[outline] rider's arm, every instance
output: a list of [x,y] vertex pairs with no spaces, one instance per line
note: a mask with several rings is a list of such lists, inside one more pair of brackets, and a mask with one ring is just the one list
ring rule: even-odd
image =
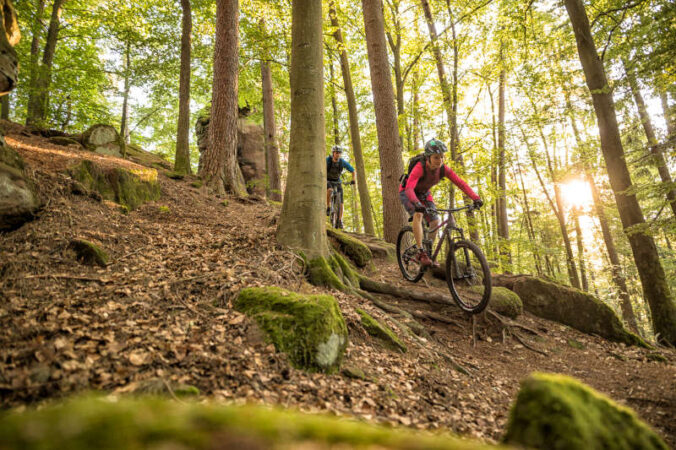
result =
[[445,176],[450,180],[467,195],[471,199],[476,201],[481,198],[471,189],[467,183],[458,176],[455,172],[451,170],[448,166],[444,165]]
[[414,190],[418,182],[423,176],[423,168],[422,163],[417,163],[409,175],[406,185],[405,191],[407,196],[411,203],[415,205],[419,201]]

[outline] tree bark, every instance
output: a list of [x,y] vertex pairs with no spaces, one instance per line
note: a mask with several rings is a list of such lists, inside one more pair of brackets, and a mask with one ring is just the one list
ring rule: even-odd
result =
[[522,172],[521,167],[517,158],[517,169],[520,180],[524,206],[524,210],[529,239],[531,239],[534,262],[538,276],[543,276],[542,268],[542,264],[538,250],[537,239],[534,229],[531,213]]
[[334,31],[333,35],[338,45],[340,56],[341,69],[348,108],[348,114],[350,133],[350,138],[355,161],[357,176],[357,184],[365,233],[369,235],[375,236],[375,228],[373,218],[371,211],[371,204],[366,177],[365,165],[361,142],[355,93],[353,87],[350,66],[344,40],[342,34],[338,21],[334,2],[330,0],[329,7],[329,13],[332,27],[334,27]]
[[332,57],[329,64],[330,74],[330,89],[332,109],[333,135],[334,141],[334,145],[339,146],[340,144],[339,123],[338,116],[338,112],[335,89],[335,80],[333,62]]
[[384,233],[384,238],[387,242],[394,243],[405,220],[398,193],[400,175],[404,173],[402,157],[401,141],[399,135],[397,117],[385,39],[384,21],[381,0],[362,0],[371,82],[373,92],[381,171],[381,186],[383,199]]
[[28,88],[29,98],[27,104],[27,121],[34,116],[37,75],[40,68],[39,65],[39,48],[43,25],[42,20],[45,4],[45,0],[36,0],[35,5],[36,11],[34,20],[31,31],[32,35],[30,51],[29,81]]
[[309,260],[329,255],[326,234],[325,202],[326,188],[325,135],[322,41],[322,2],[318,0],[293,0],[292,5],[292,50],[290,74],[291,108],[291,126],[289,150],[288,176],[277,234],[279,243],[304,251]]
[[676,346],[676,305],[670,291],[654,240],[644,230],[645,219],[635,194],[631,193],[632,184],[624,153],[616,118],[614,104],[603,65],[597,54],[587,15],[581,0],[564,0],[565,5],[575,34],[579,54],[588,87],[591,93],[598,123],[602,151],[623,227],[628,236],[642,285],[644,295],[651,309],[654,330],[658,340]]
[[279,161],[279,154],[276,133],[276,126],[274,114],[274,100],[271,71],[270,65],[268,61],[261,61],[262,87],[263,92],[264,126],[266,153],[266,169],[268,177],[268,197],[274,201],[282,201]]
[[218,194],[223,194],[227,191],[238,196],[246,196],[246,191],[242,175],[237,162],[238,79],[239,59],[238,57],[239,0],[217,0],[216,33],[214,55],[214,66],[211,117],[209,125],[209,145],[203,157],[202,177],[208,187]]
[[676,114],[674,114],[674,108],[669,106],[668,102],[668,98],[667,94],[665,90],[660,88],[659,91],[659,95],[661,102],[663,112],[663,116],[666,123],[668,133],[667,140],[667,145],[673,149],[676,149]]
[[579,210],[575,208],[572,212],[574,218],[575,224],[577,246],[578,256],[578,263],[579,267],[582,290],[589,293],[589,286],[586,274],[583,240],[579,216]]
[[174,170],[179,173],[188,174],[192,173],[190,161],[189,133],[190,119],[190,111],[189,107],[190,95],[191,53],[191,41],[192,21],[190,0],[181,0],[182,12],[182,25],[181,44],[180,67],[179,96],[179,113],[177,127],[177,131],[176,152]]
[[[668,169],[664,155],[658,143],[654,130],[651,119],[649,115],[634,72],[627,61],[623,59],[623,64],[629,85],[638,110],[639,116],[648,142],[648,146],[652,155],[652,161],[657,168],[662,182],[665,186],[672,186],[672,179]],[[672,188],[667,189],[666,197],[676,218],[676,188]]]
[[[509,231],[507,211],[506,182],[506,170],[505,129],[505,82],[506,76],[505,69],[501,68],[499,76],[498,115],[498,150],[497,173],[498,192],[497,203],[498,234],[501,259],[511,265],[512,261],[509,243]],[[503,61],[503,52],[501,43],[500,56],[500,65]]]
[[125,60],[124,81],[123,100],[122,113],[120,125],[120,136],[125,143],[128,143],[129,128],[128,123],[128,112],[129,108],[128,103],[131,85],[131,40],[128,34],[125,46]]
[[49,105],[49,92],[51,81],[51,72],[57,45],[61,13],[65,0],[54,0],[51,17],[44,48],[42,61],[37,70],[35,89],[32,91],[33,97],[33,101],[29,101],[29,110],[33,113],[27,117],[27,124],[44,125],[47,116]]

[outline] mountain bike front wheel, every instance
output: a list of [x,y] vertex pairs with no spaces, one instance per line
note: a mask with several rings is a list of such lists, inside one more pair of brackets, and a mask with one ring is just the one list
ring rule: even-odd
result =
[[407,281],[417,282],[424,276],[424,270],[419,260],[419,250],[416,246],[416,242],[414,236],[413,231],[411,226],[404,226],[398,235],[396,248],[398,264],[402,274]]
[[467,240],[460,240],[452,243],[446,261],[446,279],[451,295],[462,310],[474,314],[482,312],[488,305],[492,290],[491,275],[489,267],[485,257],[477,245]]
[[333,228],[338,228],[340,209],[339,193],[338,195],[335,191],[332,195],[331,202],[330,223]]

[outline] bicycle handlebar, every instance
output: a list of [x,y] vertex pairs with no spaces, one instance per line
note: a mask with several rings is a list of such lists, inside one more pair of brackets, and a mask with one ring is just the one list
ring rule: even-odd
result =
[[446,212],[451,213],[458,212],[464,210],[474,211],[479,209],[479,207],[475,207],[474,204],[470,204],[458,208],[446,209],[444,209],[434,208],[433,211],[440,212]]

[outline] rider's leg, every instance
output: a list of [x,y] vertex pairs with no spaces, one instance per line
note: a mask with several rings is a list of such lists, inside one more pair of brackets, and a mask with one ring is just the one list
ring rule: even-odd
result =
[[423,232],[422,221],[423,217],[423,213],[419,212],[415,212],[413,216],[412,225],[414,237],[418,246],[418,248],[422,248]]
[[332,191],[332,188],[328,188],[327,190],[326,201],[327,208],[330,208],[330,199]]

